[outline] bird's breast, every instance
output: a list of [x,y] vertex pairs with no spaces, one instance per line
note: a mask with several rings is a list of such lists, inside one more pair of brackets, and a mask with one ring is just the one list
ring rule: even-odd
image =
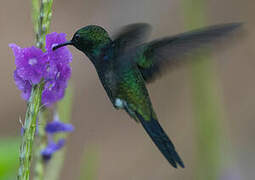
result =
[[108,96],[113,104],[115,103],[116,81],[116,77],[114,72],[106,69],[103,70],[105,71],[98,72],[99,78]]

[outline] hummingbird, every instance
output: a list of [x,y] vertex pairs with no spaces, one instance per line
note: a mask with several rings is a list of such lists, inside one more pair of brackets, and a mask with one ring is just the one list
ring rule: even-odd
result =
[[149,136],[160,151],[170,164],[175,168],[179,166],[184,168],[184,164],[176,150],[172,142],[161,126],[152,105],[149,94],[145,85],[156,79],[160,75],[162,71],[169,69],[180,63],[194,54],[201,52],[199,50],[207,48],[219,41],[223,37],[225,37],[241,27],[241,23],[237,23],[221,24],[198,29],[168,37],[165,37],[147,42],[152,27],[146,23],[135,23],[124,26],[115,36],[111,37],[103,27],[96,25],[88,25],[76,31],[71,40],[53,47],[53,51],[67,45],[71,45],[84,53],[93,64],[98,74],[100,80],[111,102],[116,109],[123,109],[137,122],[141,124]]

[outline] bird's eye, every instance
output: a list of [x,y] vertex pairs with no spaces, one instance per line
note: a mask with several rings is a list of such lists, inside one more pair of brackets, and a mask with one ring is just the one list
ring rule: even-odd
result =
[[80,39],[80,35],[78,34],[77,33],[74,37],[74,40],[77,41]]

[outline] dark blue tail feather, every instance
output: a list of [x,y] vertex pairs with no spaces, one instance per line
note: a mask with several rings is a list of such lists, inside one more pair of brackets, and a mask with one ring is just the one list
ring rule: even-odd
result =
[[177,168],[177,165],[182,166],[180,167],[184,168],[184,164],[183,162],[176,151],[174,146],[173,144],[164,131],[157,120],[152,118],[151,119],[150,121],[146,121],[140,114],[136,112],[136,116],[137,116],[141,123],[144,128],[155,144],[168,161],[173,167]]

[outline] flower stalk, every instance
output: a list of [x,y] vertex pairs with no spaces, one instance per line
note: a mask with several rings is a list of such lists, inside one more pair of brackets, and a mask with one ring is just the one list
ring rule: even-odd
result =
[[35,143],[39,144],[35,147],[35,155],[34,172],[34,180],[42,180],[44,179],[45,169],[45,165],[41,156],[41,149],[45,148],[47,144],[47,139],[46,134],[44,130],[44,129],[48,115],[48,112],[46,111],[42,111],[44,112],[40,112],[39,119],[40,125],[38,128],[38,141]]
[[28,104],[24,126],[23,125],[24,133],[22,138],[22,142],[20,148],[20,165],[18,175],[18,180],[29,180],[30,174],[31,161],[32,155],[32,151],[34,139],[36,128],[36,122],[39,111],[40,111],[41,101],[42,92],[44,87],[44,83],[42,82],[37,85],[33,86],[30,98]]
[[[33,153],[33,147],[36,128],[36,122],[40,109],[43,89],[44,89],[45,82],[42,80],[39,84],[33,85],[30,97],[28,103],[26,114],[24,126],[23,125],[24,133],[22,138],[22,142],[20,148],[20,165],[18,175],[18,180],[29,180],[31,169],[31,161]],[[44,49],[45,44],[44,43],[45,37],[49,30],[50,23],[52,14],[52,6],[53,0],[32,0],[32,14],[34,25],[34,30],[36,34],[36,46],[41,49]]]
[[32,14],[34,25],[34,30],[36,34],[36,46],[39,48],[44,49],[44,42],[46,34],[48,34],[50,26],[52,14],[52,8],[53,0],[32,0],[32,10],[33,8]]

